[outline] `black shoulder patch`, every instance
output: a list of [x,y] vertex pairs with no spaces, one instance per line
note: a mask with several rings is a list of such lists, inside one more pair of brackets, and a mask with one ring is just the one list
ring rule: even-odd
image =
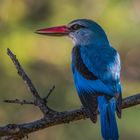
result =
[[98,78],[91,72],[90,72],[83,62],[83,61],[80,54],[80,49],[78,47],[74,47],[72,51],[72,54],[73,62],[76,68],[80,73],[81,75],[87,79],[92,80],[97,80]]

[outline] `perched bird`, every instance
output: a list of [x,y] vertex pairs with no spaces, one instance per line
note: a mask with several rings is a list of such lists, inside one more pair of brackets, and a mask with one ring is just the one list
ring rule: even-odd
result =
[[98,111],[99,111],[100,115],[101,132],[104,140],[118,140],[119,138],[117,125],[116,121],[115,112],[116,112],[118,117],[121,118],[121,112],[122,98],[121,94],[120,73],[120,58],[118,53],[110,44],[108,40],[107,36],[101,26],[95,22],[91,20],[87,19],[79,19],[71,22],[67,25],[48,28],[37,30],[37,33],[46,35],[61,36],[69,36],[72,40],[74,44],[72,51],[72,69],[75,86],[81,101],[87,112],[87,114],[93,123],[96,123]]

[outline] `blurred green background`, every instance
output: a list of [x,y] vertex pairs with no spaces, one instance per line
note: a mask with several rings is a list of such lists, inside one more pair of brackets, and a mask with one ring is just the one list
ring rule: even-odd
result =
[[[69,22],[74,19],[81,18],[89,18],[98,22],[105,30],[111,43],[120,53],[122,61],[122,67],[121,80],[123,88],[123,97],[125,97],[140,92],[140,9],[140,0],[57,0],[0,0],[0,95],[0,100],[7,99],[13,99],[17,98],[24,99],[32,99],[31,95],[23,81],[18,75],[11,61],[6,53],[6,48],[10,48],[17,56],[38,90],[43,97],[44,97],[53,84],[57,87],[49,99],[49,106],[60,111],[68,110],[81,107],[81,105],[73,84],[70,63],[70,55],[72,47],[72,44],[70,40],[66,38],[60,38],[41,36],[33,33],[36,29],[50,26],[67,24]],[[92,124],[90,120],[86,119],[68,124],[66,124],[48,128],[29,135],[30,140],[88,140],[101,140],[99,121],[96,125]],[[32,106],[27,105],[23,106],[0,103],[0,126],[9,123],[19,123],[28,122],[40,118],[42,115],[38,109]],[[120,135],[121,140],[125,139],[130,140],[134,139],[139,140],[140,138],[140,106],[136,106],[122,111],[124,112],[121,120],[118,120]]]

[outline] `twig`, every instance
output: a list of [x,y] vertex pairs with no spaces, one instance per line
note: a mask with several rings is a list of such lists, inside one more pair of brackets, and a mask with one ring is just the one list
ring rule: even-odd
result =
[[16,99],[10,100],[6,99],[8,100],[3,100],[3,102],[8,103],[14,103],[22,105],[26,104],[35,105],[36,105],[35,102],[26,100],[24,100]]
[[39,96],[38,92],[34,86],[32,82],[28,76],[23,69],[16,57],[11,51],[8,47],[7,52],[7,53],[10,57],[16,67],[16,68],[18,72],[19,76],[23,77],[22,78],[25,82],[29,89],[32,94],[33,98],[34,96],[34,101],[35,103],[40,109],[44,115],[45,116],[50,111],[48,107],[47,107],[45,102],[44,104],[44,100]]
[[[31,81],[27,75],[24,71],[19,62],[16,58],[14,54],[8,49],[8,54],[12,60],[16,67],[20,76],[21,76],[26,83],[30,90],[34,98],[34,101],[36,101],[36,106],[38,106],[43,113],[44,114],[43,118],[42,118],[38,120],[26,123],[20,124],[10,124],[3,126],[0,127],[0,138],[6,137],[11,139],[12,140],[17,140],[22,138],[33,132],[38,131],[45,128],[60,124],[67,123],[83,119],[88,118],[88,117],[84,108],[80,109],[76,109],[71,111],[57,112],[50,109],[46,104],[46,102],[44,102],[44,99],[48,99],[49,95],[52,93],[53,89],[51,89],[47,96],[45,98],[41,98],[38,93]],[[126,97],[124,100],[123,98],[122,109],[134,106],[140,104],[140,93],[137,94],[129,97]],[[20,103],[23,101],[21,100],[16,102]],[[46,110],[49,110],[49,112],[47,115]]]
[[53,85],[53,86],[49,91],[46,97],[44,97],[44,100],[47,102],[48,99],[51,94],[54,90],[55,89],[55,85]]

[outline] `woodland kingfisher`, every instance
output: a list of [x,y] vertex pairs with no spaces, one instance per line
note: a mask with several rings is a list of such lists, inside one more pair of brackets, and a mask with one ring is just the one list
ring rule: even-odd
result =
[[122,98],[121,92],[120,75],[120,68],[121,70],[120,61],[120,57],[118,53],[110,44],[106,34],[100,25],[93,21],[88,19],[78,19],[73,21],[66,25],[47,28],[40,29],[35,32],[46,35],[57,36],[67,36],[71,38],[74,44],[72,51],[72,65],[71,63],[72,68],[74,83],[79,97],[83,106],[86,110],[87,114],[93,123],[96,123],[97,119],[97,115],[99,111],[100,117],[101,132],[104,140],[118,140],[119,138],[118,130],[117,125],[115,114],[117,114],[118,118],[121,118]]

